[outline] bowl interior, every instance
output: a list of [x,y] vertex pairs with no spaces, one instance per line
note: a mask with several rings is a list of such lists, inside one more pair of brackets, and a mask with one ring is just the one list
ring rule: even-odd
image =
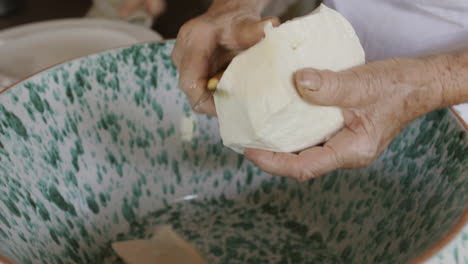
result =
[[[368,168],[356,170],[340,170],[311,181],[300,183],[264,173],[239,155],[223,147],[215,118],[193,115],[189,105],[177,87],[177,72],[170,59],[174,42],[170,41],[132,47],[95,55],[64,64],[28,79],[0,95],[0,253],[19,263],[119,263],[110,246],[113,241],[148,238],[159,224],[170,224],[188,240],[196,244],[212,263],[404,263],[418,255],[438,241],[460,218],[468,201],[468,151],[467,134],[448,110],[435,111],[413,122],[394,140],[386,151]],[[187,126],[194,136],[187,141]]]

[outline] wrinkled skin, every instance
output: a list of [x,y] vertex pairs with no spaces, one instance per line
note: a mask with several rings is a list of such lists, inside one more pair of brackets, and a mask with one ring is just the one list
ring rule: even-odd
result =
[[[185,92],[192,107],[196,105],[201,98],[207,97],[206,84],[208,79],[220,71],[238,52],[248,48],[256,43],[264,37],[264,29],[265,23],[270,22],[274,25],[279,25],[279,20],[273,17],[269,18],[261,19],[259,9],[248,4],[239,6],[238,1],[231,1],[224,3],[221,1],[215,1],[212,7],[205,14],[186,23],[180,30],[177,39],[173,54],[173,60],[180,73],[179,86]],[[212,115],[216,115],[214,103],[212,96],[207,98],[194,111],[201,113],[206,113]]]
[[[303,181],[313,178],[340,168],[358,168],[367,166],[386,148],[391,141],[409,122],[430,111],[455,104],[468,102],[468,51],[462,52],[441,55],[428,58],[399,59],[389,59],[355,67],[341,72],[323,71],[308,69],[301,70],[293,76],[297,91],[305,101],[318,105],[337,106],[343,110],[345,121],[345,127],[322,146],[311,147],[299,153],[276,153],[262,150],[246,149],[245,156],[266,172]],[[217,0],[207,13],[185,24],[179,33],[173,59],[180,72],[180,85],[193,106],[204,93],[207,79],[215,74],[238,52],[255,44],[263,37],[263,28],[265,21],[260,19],[259,10],[266,1],[251,1],[249,6],[244,0]],[[209,98],[196,111],[212,115],[216,114],[213,98]],[[277,18],[267,18],[275,24],[279,24]]]
[[[436,87],[427,87],[429,80],[414,69],[424,68],[428,71],[435,71],[429,64],[422,61],[406,59],[392,59],[353,68],[342,72],[318,71],[311,69],[304,70],[295,74],[296,87],[298,92],[304,100],[314,104],[330,106],[339,106],[343,111],[345,122],[345,127],[322,146],[313,147],[296,154],[276,153],[259,150],[246,150],[246,156],[266,171],[301,180],[314,178],[338,168],[357,168],[366,166],[374,160],[387,146],[406,124],[428,110],[432,104],[437,104],[441,93]],[[437,90],[435,96],[427,92],[433,88]]]

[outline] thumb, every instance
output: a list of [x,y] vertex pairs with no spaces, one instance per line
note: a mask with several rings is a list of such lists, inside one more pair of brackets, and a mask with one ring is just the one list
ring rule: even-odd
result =
[[243,20],[234,26],[235,38],[240,48],[243,49],[249,48],[259,42],[264,36],[264,28],[267,23],[271,22],[274,27],[279,26],[281,21],[276,17],[268,17],[259,21],[252,19],[247,19]]
[[348,70],[340,72],[336,72],[328,70],[318,70],[310,68],[306,68],[298,71],[294,74],[294,80],[296,88],[301,97],[308,102],[319,105],[330,106],[350,107],[359,105],[363,97],[360,93],[369,94],[369,91],[366,91],[368,85],[355,70]]

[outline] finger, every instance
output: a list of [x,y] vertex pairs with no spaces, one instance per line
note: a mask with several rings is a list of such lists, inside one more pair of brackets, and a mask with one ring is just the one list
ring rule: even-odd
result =
[[124,6],[122,7],[120,11],[120,15],[123,17],[127,17],[128,15],[134,11],[141,5],[143,0],[127,0]]
[[264,171],[271,174],[282,176],[294,179],[299,180],[301,159],[300,155],[289,153],[284,153],[274,152],[258,149],[246,149],[244,153],[247,159],[251,161]]
[[277,153],[261,150],[247,150],[245,153],[246,157],[254,163],[260,168],[266,172],[276,175],[282,176],[294,179],[299,181],[303,181],[318,177],[341,167],[335,151],[329,147],[322,146],[324,147],[313,147],[297,154],[285,153]]
[[277,17],[269,17],[258,21],[251,19],[245,19],[235,24],[233,30],[235,33],[235,39],[240,49],[245,49],[250,47],[254,45],[260,41],[264,36],[264,29],[266,24],[270,22],[275,26],[277,26],[281,23]]
[[200,80],[193,87],[188,88],[190,90],[184,91],[187,97],[187,99],[192,108],[194,112],[207,114],[212,116],[216,116],[216,112],[213,95],[206,88],[206,81]]
[[189,39],[187,44],[180,63],[179,72],[179,83],[180,87],[188,96],[192,104],[199,99],[206,86],[206,82],[209,77],[210,71],[210,66],[212,63],[216,43],[213,38],[213,35],[208,32],[203,35],[199,35],[203,41],[196,39]]
[[212,95],[210,95],[210,97],[202,102],[195,108],[193,110],[198,113],[203,113],[211,116],[215,116],[217,115],[215,106],[214,99]]
[[205,89],[209,73],[209,62],[211,53],[207,50],[201,50],[193,49],[192,52],[185,52],[179,71],[179,85],[181,89],[189,98],[189,100],[193,106],[203,93]]
[[246,157],[253,162],[263,170],[272,174],[288,177],[296,180],[303,181],[315,178],[340,168],[356,168],[369,163],[375,156],[374,152],[370,151],[369,144],[364,137],[358,135],[348,128],[345,128],[322,147],[312,147],[298,154],[284,153],[277,153],[261,150],[248,149],[245,153]]
[[[182,62],[179,80],[181,89],[186,95],[194,111],[200,113],[205,113],[211,115],[216,115],[213,97],[211,93],[207,88],[207,79],[209,78],[210,70],[210,57],[208,52],[204,55],[201,53],[192,52],[185,55]],[[194,67],[194,65],[198,65],[198,67]]]
[[155,16],[160,14],[163,12],[164,12],[166,5],[165,0],[146,0],[145,5],[150,14]]
[[367,70],[365,66],[360,66],[339,72],[327,70],[318,70],[309,68],[298,71],[294,75],[294,79],[297,91],[305,100],[311,103],[321,105],[331,106],[352,107],[367,104],[376,100],[376,95],[373,91],[375,86],[377,86],[378,79],[372,73]]

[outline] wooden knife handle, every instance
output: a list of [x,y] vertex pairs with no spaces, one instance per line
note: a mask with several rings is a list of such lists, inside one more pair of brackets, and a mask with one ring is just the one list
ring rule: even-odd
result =
[[218,84],[223,74],[224,73],[219,73],[217,74],[208,80],[207,85],[207,89],[211,91],[216,90]]

